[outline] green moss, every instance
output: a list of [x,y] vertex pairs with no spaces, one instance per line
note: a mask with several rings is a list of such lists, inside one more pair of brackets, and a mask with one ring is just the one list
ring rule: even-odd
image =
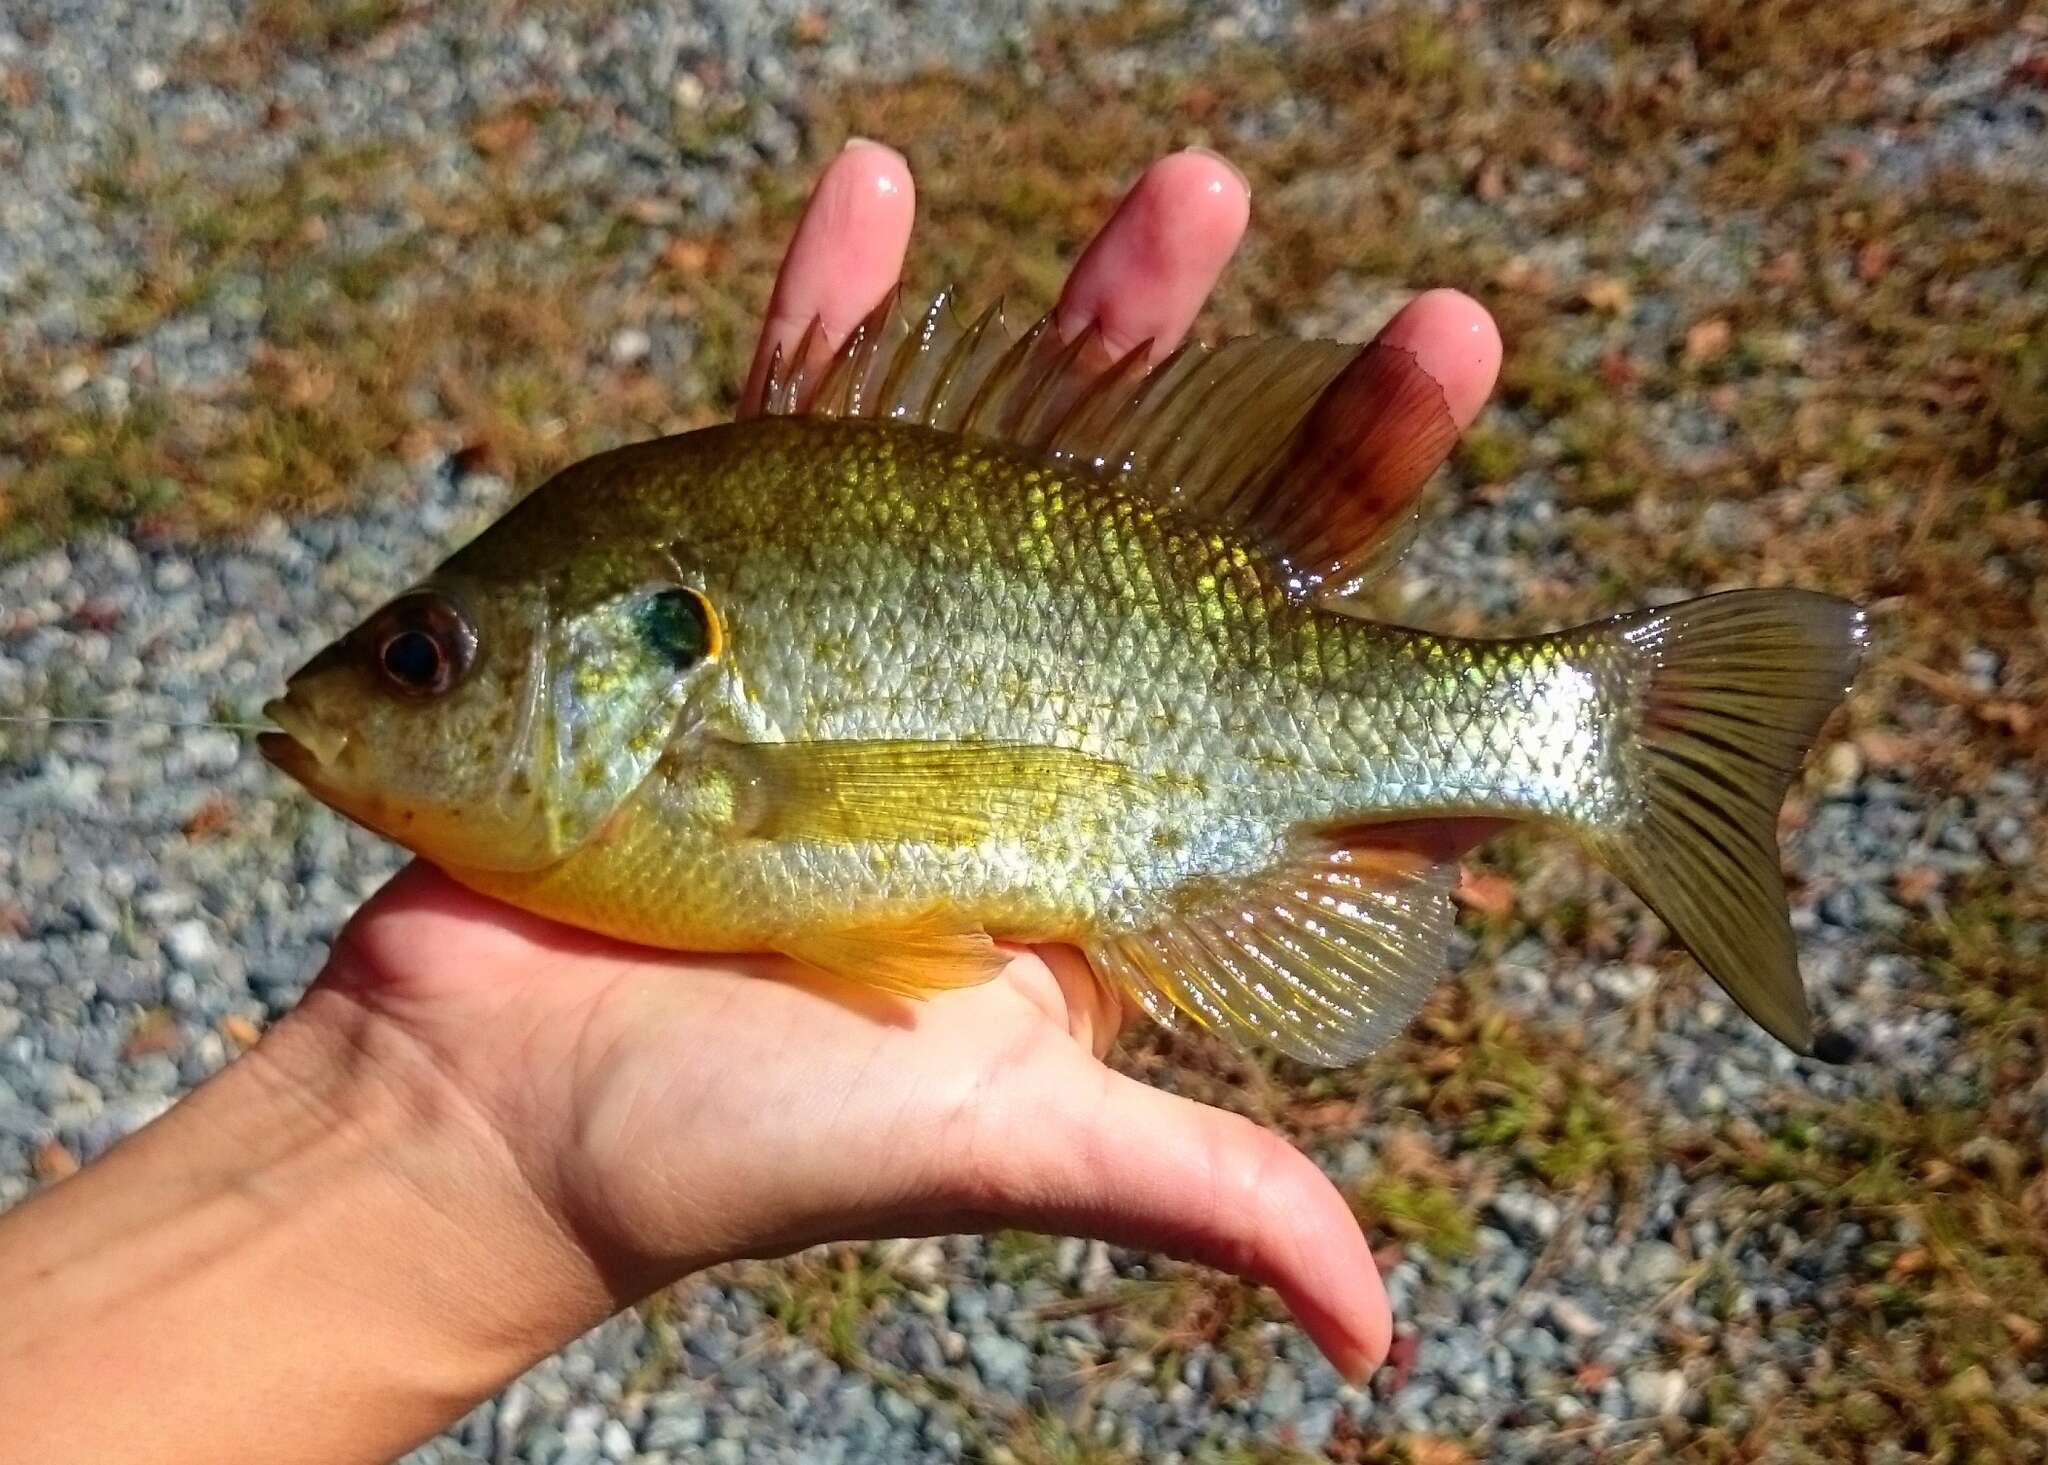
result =
[[1502,396],[1511,404],[1524,406],[1547,418],[1570,412],[1600,396],[1600,385],[1594,373],[1569,367],[1542,352],[1536,343],[1518,343],[1519,350],[1504,359],[1501,381]]
[[680,1328],[682,1309],[674,1288],[662,1290],[638,1304],[634,1310],[646,1331],[649,1342],[646,1352],[624,1379],[622,1387],[627,1397],[658,1392],[687,1371],[687,1355]]
[[1060,1243],[1055,1238],[1035,1232],[1004,1230],[992,1235],[987,1244],[987,1266],[993,1279],[1016,1286],[1031,1281],[1050,1281]]
[[362,45],[402,17],[407,9],[406,0],[254,0],[247,23],[256,37],[296,54],[310,57]]
[[1266,1442],[1234,1442],[1229,1444],[1212,1444],[1199,1447],[1190,1458],[1190,1465],[1321,1465],[1330,1457],[1288,1446]]
[[1476,1213],[1458,1189],[1449,1184],[1421,1178],[1382,1176],[1367,1182],[1352,1198],[1353,1209],[1368,1232],[1386,1231],[1403,1240],[1423,1244],[1436,1256],[1449,1258],[1469,1253],[1475,1239]]
[[861,1330],[880,1306],[903,1291],[901,1283],[875,1260],[867,1248],[835,1248],[823,1257],[805,1256],[765,1271],[754,1284],[765,1312],[792,1335],[804,1338],[841,1365],[852,1365],[862,1358]]
[[1506,482],[1521,472],[1528,459],[1528,445],[1522,437],[1505,429],[1482,427],[1467,433],[1461,444],[1461,453],[1464,466],[1473,478],[1486,483]]
[[990,1465],[1137,1465],[1137,1457],[1124,1450],[1093,1441],[1074,1425],[1045,1411],[1034,1411],[1014,1421],[1003,1438],[985,1451]]
[[1416,1073],[1404,1083],[1407,1099],[1437,1123],[1454,1129],[1464,1147],[1499,1155],[1521,1169],[1563,1189],[1597,1181],[1633,1187],[1651,1152],[1641,1116],[1630,1105],[1626,1086],[1562,1035],[1513,1019],[1460,988],[1452,1012],[1417,1029],[1405,1057]]
[[1424,85],[1451,77],[1466,64],[1467,48],[1449,26],[1431,11],[1416,11],[1405,16],[1401,22],[1396,53],[1398,74],[1406,81]]

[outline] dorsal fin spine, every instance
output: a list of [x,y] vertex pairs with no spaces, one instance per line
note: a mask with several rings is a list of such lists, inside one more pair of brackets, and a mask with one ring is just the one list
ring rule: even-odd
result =
[[[911,334],[911,340],[918,340],[920,346],[902,348],[895,353],[895,357],[874,393],[874,400],[888,404],[895,402],[905,379],[917,371],[924,358],[924,340],[929,340],[925,333],[933,316],[929,308]],[[889,293],[889,312],[894,313],[904,288],[899,285]]]
[[980,431],[1000,439],[1004,437],[1000,416],[994,421],[987,421],[997,404],[1014,399],[1019,393],[1019,383],[1038,343],[1050,326],[1048,315],[1041,318],[1008,348],[981,384],[960,423],[959,430],[970,433]]
[[1075,370],[1076,364],[1099,344],[1102,327],[1092,320],[1088,326],[1064,347],[1046,370],[1034,391],[1029,410],[1020,416],[1016,430],[1018,440],[1038,446],[1049,445],[1056,436],[1060,424],[1080,401],[1088,384]]
[[968,327],[948,357],[930,394],[925,420],[932,426],[951,430],[957,425],[947,417],[952,404],[950,392],[963,375],[972,381],[970,368],[991,328],[1001,330],[1002,304],[1000,300],[992,304]]

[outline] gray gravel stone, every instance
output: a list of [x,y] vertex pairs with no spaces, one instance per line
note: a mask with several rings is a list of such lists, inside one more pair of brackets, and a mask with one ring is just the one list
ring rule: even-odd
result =
[[967,1356],[973,1360],[975,1372],[980,1373],[982,1382],[1007,1394],[1022,1394],[1031,1387],[1031,1350],[1013,1338],[1006,1338],[999,1333],[978,1333],[967,1340]]
[[185,920],[173,925],[164,933],[163,942],[166,952],[181,965],[189,969],[201,969],[215,954],[216,946],[211,933],[203,922],[196,920]]

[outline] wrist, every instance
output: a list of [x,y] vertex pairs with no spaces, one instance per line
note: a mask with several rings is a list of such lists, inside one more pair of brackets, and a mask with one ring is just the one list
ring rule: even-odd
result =
[[465,1407],[600,1320],[618,1305],[604,1275],[530,1173],[490,1105],[428,1046],[349,992],[347,983],[324,980],[245,1057],[251,1091],[277,1112],[295,1107],[308,1135],[286,1161],[334,1190],[339,1214],[362,1211],[361,1255],[351,1266],[403,1311],[417,1343],[440,1362],[450,1399]]
[[[429,1435],[611,1310],[610,1294],[574,1242],[558,1232],[494,1130],[403,1032],[322,984],[248,1054],[98,1161],[0,1220],[0,1457],[33,1443],[40,1458],[385,1460]],[[223,1399],[290,1397],[294,1408],[268,1418],[218,1407]],[[102,1401],[92,1412],[74,1407],[89,1391]]]

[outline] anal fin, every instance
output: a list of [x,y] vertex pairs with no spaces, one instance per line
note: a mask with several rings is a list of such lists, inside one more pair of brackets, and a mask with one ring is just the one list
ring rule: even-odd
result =
[[907,920],[814,930],[795,934],[777,943],[784,953],[837,978],[918,1000],[939,992],[978,985],[996,976],[1008,961],[984,930],[950,924],[936,917],[918,917]]
[[1235,1042],[1276,1050],[1304,1062],[1331,1067],[1355,1063],[1402,1031],[1443,976],[1447,941],[1455,919],[1448,899],[1454,868],[1401,844],[1375,845],[1366,836],[1320,848],[1231,891],[1215,904],[1141,932],[1095,940],[1083,947],[1097,973],[1169,1027],[1185,1016]]

